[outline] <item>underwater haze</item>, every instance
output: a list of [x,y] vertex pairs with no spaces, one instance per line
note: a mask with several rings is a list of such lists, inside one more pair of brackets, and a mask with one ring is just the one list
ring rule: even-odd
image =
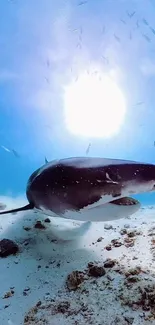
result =
[[[155,133],[154,129],[155,117],[154,101],[155,65],[154,55],[155,51],[155,6],[154,1],[146,0],[138,1],[104,0],[72,1],[28,0],[24,2],[20,0],[9,0],[0,2],[0,102],[0,155],[1,159],[0,180],[0,194],[5,195],[10,194],[14,196],[24,194],[27,180],[30,174],[47,160],[73,156],[96,156],[126,159],[155,163]],[[120,95],[114,94],[110,82],[105,91],[109,93],[109,98],[114,97],[114,101],[100,97],[96,79],[100,78],[103,91],[106,82],[102,84],[102,76],[110,79],[121,93],[125,102],[125,111],[123,118],[119,117]],[[142,195],[143,203],[154,203],[155,195]]]
[[[57,159],[72,157],[98,157],[129,160],[155,164],[155,0],[0,0],[0,210],[17,208],[27,204],[25,192],[28,179],[33,172],[48,162]],[[146,325],[155,324],[155,316],[154,301],[149,296],[155,297],[154,265],[155,257],[155,192],[132,195],[136,200],[127,198],[126,204],[117,207],[121,213],[135,208],[133,216],[123,215],[123,219],[110,221],[108,225],[103,222],[84,223],[53,218],[35,211],[22,212],[0,216],[0,325],[81,325],[85,324],[102,325]],[[7,248],[2,248],[2,239],[14,240],[16,253],[5,256]],[[150,292],[144,289],[151,286]],[[73,240],[79,236],[79,241]],[[134,270],[129,275],[129,269]],[[74,283],[68,283],[72,279]]]

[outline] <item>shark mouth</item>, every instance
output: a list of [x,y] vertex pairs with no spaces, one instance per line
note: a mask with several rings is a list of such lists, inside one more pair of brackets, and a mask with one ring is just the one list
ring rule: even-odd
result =
[[138,205],[139,203],[139,201],[130,197],[124,197],[110,202],[109,203],[117,205],[129,206],[132,205]]

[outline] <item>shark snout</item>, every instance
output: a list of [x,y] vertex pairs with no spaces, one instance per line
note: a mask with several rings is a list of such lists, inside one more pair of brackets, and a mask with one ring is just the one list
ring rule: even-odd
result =
[[152,181],[152,189],[149,191],[155,191],[155,181]]
[[122,194],[125,195],[137,194],[141,193],[145,193],[155,191],[155,180],[147,181],[140,181],[134,180],[136,181],[127,182],[123,187],[123,189]]
[[147,183],[144,182],[141,187],[143,192],[148,192],[155,191],[155,180],[151,180],[153,181],[145,182]]

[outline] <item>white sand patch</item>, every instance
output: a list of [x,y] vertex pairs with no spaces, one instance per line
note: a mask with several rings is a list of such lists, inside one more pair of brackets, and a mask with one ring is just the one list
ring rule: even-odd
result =
[[[85,228],[82,236],[73,241],[67,241],[67,231],[71,239],[72,228],[80,227],[80,234],[82,234],[84,225],[79,222],[74,222],[60,219],[47,222],[42,221],[48,217],[31,211],[15,214],[4,215],[0,216],[0,239],[7,238],[15,241],[19,246],[19,254],[0,259],[0,325],[23,325],[25,316],[25,324],[54,325],[86,324],[127,325],[155,324],[153,306],[147,307],[147,303],[138,305],[139,288],[151,287],[150,295],[154,293],[155,280],[154,276],[155,266],[155,208],[148,207],[139,211],[129,219],[122,219],[110,223],[111,227],[106,227],[110,230],[104,229],[105,223],[94,223]],[[98,278],[88,277],[75,292],[66,289],[66,278],[73,270],[84,271],[87,267],[88,262],[97,262],[102,265],[107,258],[116,259],[122,273],[106,268],[106,275]],[[0,202],[5,203],[9,209],[26,204],[26,199],[18,198],[1,197]],[[125,274],[128,270],[138,266],[143,270],[140,274],[133,276],[139,278],[136,280],[132,279],[130,284]],[[43,229],[33,228],[37,220],[41,221]],[[8,298],[3,298],[7,292],[12,292]],[[41,300],[36,308],[32,309]],[[126,300],[127,306],[123,305]],[[135,297],[135,303],[132,302]]]

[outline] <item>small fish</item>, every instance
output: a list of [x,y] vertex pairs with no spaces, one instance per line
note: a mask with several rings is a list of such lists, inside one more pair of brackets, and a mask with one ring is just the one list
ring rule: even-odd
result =
[[8,152],[11,152],[11,150],[6,147],[2,145],[1,144],[1,148]]
[[48,78],[46,76],[45,78],[46,82],[49,84],[50,83]]
[[155,29],[151,27],[150,28],[151,32],[155,35]]
[[96,75],[100,72],[96,70],[92,72],[92,75]]
[[80,28],[80,34],[84,33],[83,32],[83,28],[81,26]]
[[142,21],[147,27],[149,24],[145,18],[143,18]]
[[136,106],[139,106],[145,103],[142,101],[139,102],[138,103],[137,101]]
[[106,57],[102,55],[102,57],[107,65],[108,63],[109,65],[109,61],[108,57]]
[[79,43],[78,42],[76,47],[80,49],[82,48],[82,45]]
[[91,144],[90,142],[87,148],[86,153],[87,154],[88,154],[90,150]]
[[48,162],[47,158],[46,157],[45,155],[45,164],[49,163]]
[[51,130],[51,126],[47,124],[44,126],[48,128]]
[[135,11],[131,13],[130,14],[127,10],[127,15],[131,18],[135,15],[136,11]]
[[102,34],[104,34],[106,29],[106,27],[104,25],[102,29]]
[[119,20],[124,24],[126,24],[126,22],[122,19]]
[[81,6],[87,3],[87,1],[82,1],[78,3],[78,6]]
[[73,32],[76,32],[80,29],[76,28],[72,29],[73,28],[69,28],[69,30]]
[[148,42],[149,42],[150,44],[151,40],[147,35],[143,34],[142,33],[143,38]]
[[114,36],[118,43],[119,42],[120,44],[120,38],[116,35],[114,33]]
[[12,152],[15,156],[19,158],[20,157],[16,150],[12,149],[10,149],[2,145],[1,144],[1,148],[10,153]]
[[20,157],[16,150],[12,149],[13,154],[18,158]]
[[48,58],[46,62],[48,69],[50,66],[50,62]]
[[130,41],[132,38],[132,33],[130,32],[129,37]]
[[82,42],[82,34],[80,34],[78,38],[79,38],[79,42]]

